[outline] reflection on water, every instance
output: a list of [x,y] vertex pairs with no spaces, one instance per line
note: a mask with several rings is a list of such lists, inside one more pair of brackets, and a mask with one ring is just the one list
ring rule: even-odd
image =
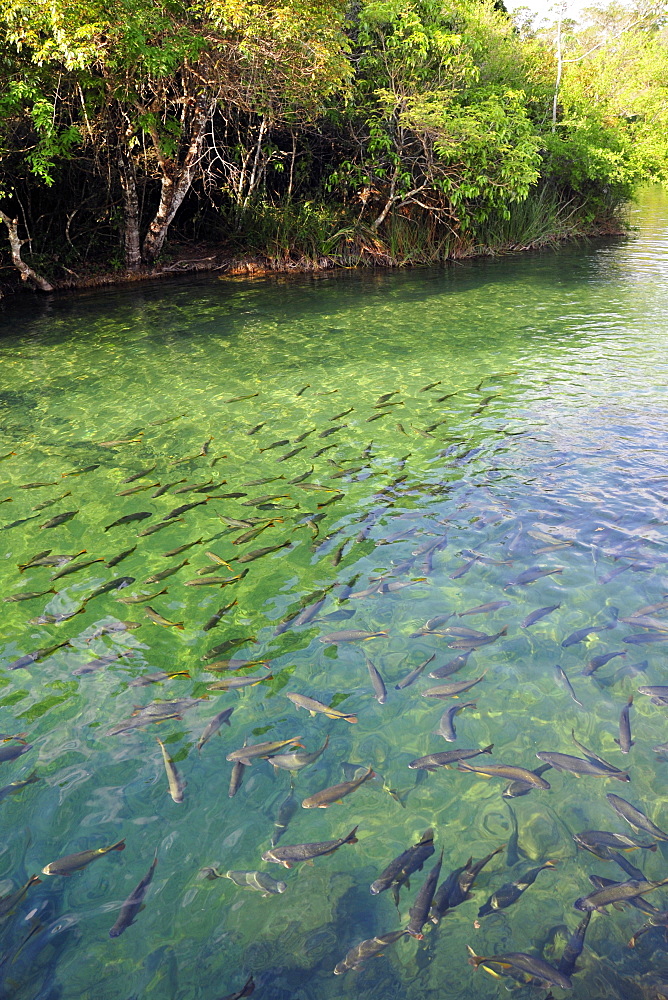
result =
[[[620,867],[577,848],[571,835],[590,829],[634,835],[605,798],[618,793],[666,828],[662,774],[666,711],[637,688],[665,683],[663,642],[626,643],[632,635],[663,637],[666,620],[666,288],[662,285],[668,224],[666,201],[653,193],[643,205],[634,238],[518,259],[475,262],[447,270],[251,282],[209,279],[55,300],[36,313],[4,311],[0,377],[2,595],[0,730],[15,738],[4,743],[0,893],[9,895],[63,854],[127,843],[69,877],[46,875],[2,915],[1,996],[209,999],[240,991],[252,972],[258,997],[282,998],[494,997],[514,980],[493,978],[467,964],[467,944],[482,956],[524,951],[555,964],[582,915],[572,903],[593,891],[588,874],[624,881]],[[577,998],[661,996],[666,991],[660,927],[626,946],[647,915],[630,907],[593,916],[570,994]],[[425,877],[443,849],[443,875],[508,844],[477,877],[473,895],[416,940],[404,937],[359,970],[335,977],[331,970],[357,943],[405,926]],[[495,746],[470,764],[537,767],[536,751],[581,755],[570,734],[630,777],[631,783],[549,770],[549,788],[505,800],[505,780],[441,768],[431,773],[407,765],[424,754]],[[382,870],[431,826],[437,851],[398,896],[368,892]],[[294,739],[277,753],[313,754],[316,760],[293,773],[259,758],[241,769],[240,789],[230,798],[231,752],[247,744]],[[269,849],[344,838],[356,824],[358,841],[288,870],[261,857]],[[435,733],[451,700],[423,696],[429,687],[485,677],[459,700],[476,702],[455,718],[455,743]],[[487,897],[547,861],[555,862],[512,905],[475,920]],[[328,809],[301,809],[302,800],[371,769],[377,774]],[[159,859],[136,922],[111,939],[123,903],[147,874],[156,851]],[[630,856],[650,880],[667,877],[662,845]],[[620,753],[619,715],[631,694],[631,751]],[[302,712],[286,694],[312,697],[336,713]],[[285,892],[263,891],[262,878],[238,875],[258,870],[286,883]],[[261,682],[225,692],[210,685],[248,676]],[[387,689],[386,701],[373,688],[367,661],[373,662]],[[458,655],[463,662],[451,677],[429,678]],[[413,684],[394,686],[434,654]],[[660,888],[647,899],[662,911],[668,898]],[[230,707],[229,727],[219,719],[203,742],[205,727]],[[649,623],[621,622],[646,606]],[[340,632],[379,633],[370,638],[327,637]],[[205,866],[236,878],[205,878]],[[253,664],[227,671],[230,658]],[[577,629],[588,635],[562,646]]]

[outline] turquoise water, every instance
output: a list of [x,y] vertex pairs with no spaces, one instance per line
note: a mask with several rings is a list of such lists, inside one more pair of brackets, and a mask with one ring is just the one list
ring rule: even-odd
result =
[[[0,318],[0,502],[2,596],[57,591],[1,605],[0,731],[25,738],[32,749],[0,766],[0,784],[39,779],[1,801],[0,895],[9,894],[61,856],[126,840],[125,846],[69,877],[45,875],[1,922],[0,996],[36,999],[218,998],[240,990],[252,972],[258,997],[273,999],[497,997],[513,980],[493,978],[467,964],[467,944],[482,956],[522,950],[554,962],[581,916],[572,901],[592,891],[588,874],[623,880],[621,869],[576,848],[571,836],[588,828],[634,834],[607,804],[605,793],[619,794],[666,827],[664,760],[652,748],[666,739],[665,710],[636,691],[643,684],[665,684],[665,646],[624,644],[642,628],[614,621],[666,596],[668,201],[650,191],[633,217],[639,231],[629,239],[423,271],[247,281],[213,277],[5,306]],[[360,970],[334,977],[332,970],[354,944],[405,925],[417,892],[443,847],[443,874],[508,842],[512,829],[504,781],[447,768],[428,774],[406,766],[422,754],[494,744],[493,754],[471,761],[535,768],[540,750],[576,754],[571,729],[582,743],[631,775],[631,783],[548,771],[550,787],[513,800],[523,855],[512,869],[501,852],[478,877],[474,895],[418,941],[405,937]],[[278,846],[336,839],[358,825],[358,843],[290,869],[263,861],[291,775],[257,759],[231,799],[229,753],[248,742],[297,738],[312,752],[330,736],[326,752],[294,777],[297,802],[367,766],[379,775],[330,809],[296,809]],[[632,908],[594,915],[570,995],[579,998],[655,996],[665,970],[662,930],[652,930],[631,951],[626,944],[645,916]],[[422,697],[430,671],[458,655],[447,635],[412,635],[434,616],[507,600],[497,611],[451,619],[446,625],[507,634],[478,649],[451,681],[485,678],[459,700],[477,703],[456,717],[457,742],[433,734],[449,701]],[[389,892],[371,896],[370,882],[430,826],[437,852],[401,892],[398,912]],[[476,921],[478,909],[494,890],[547,860],[555,861],[511,908]],[[266,898],[227,879],[204,879],[203,867],[261,871],[286,882],[286,892]],[[138,707],[175,699],[199,699],[176,718],[108,735]],[[121,906],[158,853],[156,872],[134,925],[110,939]],[[268,661],[236,672],[209,672],[206,651],[236,638],[243,641],[221,657]],[[297,692],[358,716],[357,724],[298,711],[285,694]],[[629,855],[651,880],[668,876],[662,847]],[[186,783],[183,803],[171,800],[158,737]],[[276,631],[281,621],[324,592],[326,599],[312,621]],[[65,566],[17,569],[48,548],[52,555],[82,553]],[[630,754],[617,747],[619,713],[632,693]],[[387,633],[364,641],[322,643],[325,635],[344,628]],[[372,659],[388,686],[385,705],[375,701],[364,657]],[[209,691],[209,683],[248,674],[264,680],[241,690]],[[232,723],[196,749],[207,722],[229,706]],[[181,505],[203,501],[154,534],[138,535]],[[396,691],[395,684],[433,653],[436,657],[412,686]],[[189,586],[202,569],[215,567],[226,586]],[[523,571],[535,566],[559,572],[504,590]],[[594,655],[624,651],[587,678],[580,671]],[[18,657],[68,641],[44,658],[12,670]],[[600,627],[579,644],[560,646],[570,632],[590,624]],[[555,680],[554,664],[563,666],[583,707]],[[529,629],[519,626],[530,611],[560,605]],[[357,597],[380,580],[407,586]],[[122,576],[133,582],[93,597],[95,589]],[[102,560],[52,582],[57,571],[93,559]],[[187,560],[187,565],[155,584],[144,581]],[[239,556],[287,543],[283,548],[240,563]],[[140,687],[134,681],[161,672],[176,675]],[[234,602],[214,628],[202,630],[217,610]],[[151,516],[108,528],[115,520],[140,511]],[[146,606],[182,628],[152,623]],[[262,523],[266,529],[245,543],[233,541]],[[42,527],[60,513],[75,512],[59,527]],[[660,889],[648,898],[663,910],[668,896]],[[139,627],[93,635],[123,621]],[[142,604],[118,601],[162,592]],[[201,483],[204,492],[174,492]]]

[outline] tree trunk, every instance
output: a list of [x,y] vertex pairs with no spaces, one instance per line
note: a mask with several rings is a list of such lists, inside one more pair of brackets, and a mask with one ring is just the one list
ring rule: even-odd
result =
[[198,105],[195,117],[193,135],[181,165],[161,154],[157,136],[153,137],[162,172],[161,185],[161,194],[158,209],[149,227],[143,244],[142,253],[143,260],[149,264],[154,263],[163,247],[167,236],[168,228],[189,190],[199,162],[205,135],[205,131],[212,111],[212,105]]
[[21,247],[27,240],[20,240],[18,233],[18,219],[12,219],[0,209],[0,220],[4,223],[7,228],[13,263],[20,273],[23,281],[30,281],[40,290],[46,292],[51,292],[54,290],[52,285],[21,259]]
[[119,177],[123,195],[123,233],[125,264],[128,271],[135,272],[140,269],[142,260],[141,256],[140,233],[140,211],[137,190],[135,165],[128,151],[124,148],[118,150],[118,159]]

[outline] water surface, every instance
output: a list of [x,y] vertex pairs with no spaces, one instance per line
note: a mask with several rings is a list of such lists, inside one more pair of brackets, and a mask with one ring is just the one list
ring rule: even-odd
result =
[[[628,239],[563,248],[555,253],[470,262],[445,269],[251,280],[208,277],[6,307],[0,319],[0,448],[3,596],[56,590],[31,600],[5,603],[0,638],[0,731],[24,734],[33,749],[2,766],[3,785],[37,774],[39,780],[1,801],[0,893],[8,893],[60,856],[126,839],[127,845],[69,878],[44,876],[4,920],[0,990],[10,998],[206,1000],[235,992],[253,972],[257,997],[275,999],[497,997],[513,981],[493,979],[467,964],[467,944],[482,956],[522,950],[555,962],[580,917],[572,902],[591,891],[588,874],[625,879],[618,867],[577,849],[571,835],[590,828],[634,834],[609,808],[605,793],[618,793],[666,827],[664,761],[652,748],[666,739],[665,710],[636,692],[639,685],[665,683],[665,646],[624,643],[644,630],[615,620],[663,599],[666,593],[668,213],[665,197],[649,191],[634,216],[639,231]],[[407,937],[359,971],[335,978],[332,967],[359,941],[403,926],[425,873],[414,875],[396,910],[389,892],[372,897],[368,887],[391,860],[433,826],[444,874],[507,843],[513,829],[503,781],[442,769],[428,775],[407,767],[415,757],[448,749],[495,747],[490,761],[535,768],[537,751],[576,753],[571,729],[582,743],[631,775],[631,783],[548,772],[551,787],[514,800],[522,858],[511,870],[500,853],[478,879],[475,894],[417,942]],[[257,760],[232,799],[227,754],[247,742],[297,737],[312,751],[330,737],[327,751],[294,779],[298,801],[366,766],[380,775],[331,809],[297,810],[279,845],[335,839],[359,824],[358,843],[289,870],[264,861],[278,807],[290,790],[290,775]],[[631,909],[594,915],[571,995],[579,998],[656,996],[665,945],[659,928],[627,947],[644,914]],[[433,733],[448,702],[423,697],[430,671],[458,655],[448,635],[413,635],[430,618],[502,600],[506,607],[446,623],[506,635],[474,652],[452,681],[486,676],[463,698],[477,703],[457,716],[456,744]],[[231,674],[272,675],[257,686],[224,693],[209,691],[208,649],[233,638],[244,640],[226,655],[269,663]],[[555,861],[511,908],[475,922],[478,909],[494,890],[547,860]],[[178,718],[109,736],[137,707],[178,698],[202,698]],[[288,884],[285,893],[265,898],[226,879],[203,879],[202,867],[265,871]],[[120,938],[108,937],[122,902],[146,873],[157,850],[158,863],[145,908]],[[59,567],[17,568],[45,549],[97,563],[51,582]],[[359,717],[357,725],[297,711],[285,694],[305,694]],[[158,736],[187,784],[182,805],[171,801]],[[626,757],[617,745],[619,713],[633,692],[633,747]],[[662,849],[630,855],[652,880],[667,877]],[[214,563],[208,552],[229,563],[215,570],[222,579],[248,573],[222,587],[186,585]],[[328,632],[349,628],[387,633],[364,642],[325,643]],[[232,706],[231,726],[195,748],[208,720]],[[387,703],[375,701],[364,657],[370,657],[387,684]],[[324,593],[326,599],[311,622],[278,627]],[[25,667],[10,669],[18,657],[68,640],[69,644]],[[395,684],[433,653],[436,657],[413,686],[397,692]],[[157,533],[137,536],[179,506],[199,502]],[[249,529],[229,522],[256,518],[269,525],[255,539],[234,544]],[[580,673],[593,656],[624,652],[587,678]],[[527,585],[504,587],[535,566],[554,571]],[[596,628],[583,642],[562,648],[563,638],[589,623]],[[582,708],[554,678],[557,662],[567,672]],[[559,606],[529,629],[519,625],[531,611]],[[130,586],[91,597],[96,588],[132,576]],[[93,637],[95,630],[120,621],[141,626]],[[156,584],[143,581],[187,559],[187,565]],[[202,630],[215,611],[236,601],[214,629]],[[176,676],[142,687],[133,682],[161,671]],[[290,545],[246,562],[238,557],[286,542]],[[183,627],[154,625],[146,606]],[[118,657],[87,674],[79,668],[104,656]],[[57,527],[42,527],[68,510],[77,514]],[[118,598],[156,594],[145,603],[121,603]],[[136,511],[151,517],[107,527]],[[134,551],[112,568],[105,563],[135,545]],[[668,899],[660,890],[649,897],[663,910]],[[202,539],[180,555],[163,554]]]

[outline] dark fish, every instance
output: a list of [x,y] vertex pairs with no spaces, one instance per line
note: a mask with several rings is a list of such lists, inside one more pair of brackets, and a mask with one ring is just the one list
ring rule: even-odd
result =
[[237,670],[260,665],[267,666],[269,661],[264,659],[248,660],[233,658],[231,659],[222,660],[212,663],[208,663],[205,669],[211,672],[216,672],[226,670]]
[[4,744],[0,745],[0,763],[7,762],[15,759],[32,749],[33,745],[23,742],[17,745],[13,745]]
[[294,780],[291,778],[290,789],[288,794],[281,802],[278,808],[271,840],[271,848],[275,847],[280,839],[286,831],[290,821],[299,807],[299,803],[294,793]]
[[54,581],[63,577],[74,573],[95,563],[106,561],[102,558],[95,558],[97,559],[92,559],[73,565],[69,565],[52,576],[49,580]]
[[[502,792],[502,796],[507,799],[520,797],[525,795],[532,791],[535,786],[520,779],[511,781]],[[532,770],[534,774],[539,777],[553,766],[547,762]]]
[[270,763],[276,768],[292,771],[298,770],[316,761],[326,749],[329,744],[329,736],[327,736],[322,746],[317,750],[313,752],[301,751],[294,751],[287,753],[273,755],[270,759]]
[[222,607],[210,618],[203,627],[202,625],[203,631],[208,631],[216,627],[219,622],[226,612],[230,610],[237,605],[237,599]]
[[389,634],[384,631],[378,631],[372,632],[363,630],[351,629],[330,633],[319,638],[319,641],[323,643],[333,643],[357,641],[365,641],[375,637],[387,636]]
[[520,627],[525,628],[531,627],[531,626],[544,617],[550,614],[554,611],[560,608],[561,604],[557,604],[557,605],[541,608],[534,611],[527,615],[520,624]]
[[591,917],[591,911],[588,911],[585,916],[571,936],[565,946],[557,966],[559,972],[568,977],[572,976],[576,970],[576,963],[581,954],[583,949],[585,936]]
[[137,546],[134,546],[121,552],[107,561],[106,565],[110,568],[117,565],[136,550]]
[[653,882],[636,880],[631,879],[625,882],[617,883],[595,891],[587,896],[575,900],[574,907],[582,911],[594,911],[605,912],[604,907],[611,904],[627,902],[668,884],[668,878]]
[[67,497],[67,496],[71,496],[71,490],[57,497],[49,500],[44,501],[37,505],[31,508],[34,511],[39,511],[45,509],[54,504]]
[[512,867],[520,861],[520,854],[526,856],[525,852],[520,849],[519,844],[519,829],[517,819],[514,811],[509,804],[508,809],[511,819],[511,832],[506,849],[506,858],[508,867]]
[[529,870],[514,882],[505,883],[494,893],[488,899],[479,910],[478,915],[479,919],[491,913],[508,907],[518,900],[528,887],[534,883],[541,871],[556,868],[556,862],[548,861],[542,865]]
[[620,797],[612,793],[608,793],[606,797],[614,810],[634,828],[637,830],[645,832],[656,839],[662,841],[668,841],[668,835],[662,831],[641,811]]
[[234,797],[241,786],[244,776],[246,766],[242,761],[238,761],[233,765],[228,792],[228,797]]
[[134,921],[136,917],[143,907],[143,901],[154,874],[157,863],[157,852],[150,869],[123,903],[117,920],[109,932],[109,936],[113,938],[121,935]]
[[102,669],[106,666],[129,654],[125,652],[104,656],[91,660],[72,671],[73,676],[84,676]]
[[65,641],[45,648],[38,649],[31,653],[26,654],[8,664],[4,669],[13,670],[27,667],[31,664],[37,662],[46,658],[58,649],[70,645],[70,640]]
[[183,520],[182,518],[163,521],[148,527],[137,533],[138,537],[148,536],[172,525],[178,520]]
[[151,488],[160,486],[160,482],[155,482],[151,484],[145,484],[139,485],[129,489],[121,491],[116,494],[118,496],[128,496],[137,494]]
[[285,696],[298,708],[302,708],[310,712],[313,717],[317,713],[323,714],[332,719],[343,719],[352,724],[358,721],[357,716],[340,712],[337,710],[329,707],[313,698],[293,693],[289,693]]
[[213,659],[239,646],[258,641],[254,635],[231,638],[211,648],[204,653],[202,659],[206,660]]
[[377,776],[370,766],[359,778],[340,783],[322,790],[306,798],[302,802],[302,808],[326,808],[333,804],[354,791],[367,781],[373,779]]
[[468,945],[469,956],[468,962],[476,969],[480,966],[486,969],[491,966],[490,970],[494,976],[507,974],[523,982],[528,982],[544,988],[555,986],[565,989],[572,989],[572,983],[569,977],[552,966],[542,959],[523,953],[510,953],[487,957],[477,956]]
[[[162,590],[151,594],[129,595],[116,598],[117,601],[126,604],[136,604],[145,602],[167,593],[167,589],[163,588]],[[127,581],[131,581],[135,578],[120,578],[119,585],[124,587],[128,585]]]
[[592,751],[587,749],[583,744],[578,741],[574,734],[574,730],[572,730],[572,738],[574,743],[587,759],[598,765],[602,766],[614,774],[615,773],[621,773],[617,767],[599,756]]
[[262,860],[281,864],[286,868],[291,868],[296,863],[309,861],[316,857],[324,856],[332,853],[345,844],[353,844],[357,842],[356,832],[359,827],[355,826],[346,837],[328,841],[272,848],[262,854]]
[[475,863],[471,856],[465,865],[451,872],[437,890],[432,904],[430,916],[432,923],[437,924],[448,909],[456,907],[471,897],[471,890],[480,871],[498,854],[505,849],[503,845]]
[[0,789],[0,801],[9,796],[18,792],[28,785],[41,780],[35,770],[26,779],[13,782],[6,786]]
[[443,848],[439,860],[432,868],[419,892],[413,905],[409,910],[409,922],[406,929],[408,934],[419,940],[423,939],[422,929],[429,917],[430,910],[440,875],[443,857]]
[[514,765],[473,765],[464,763],[460,763],[457,770],[470,771],[492,777],[501,777],[513,781],[521,781],[539,789],[549,790],[551,786],[547,781],[534,772],[522,767]]
[[51,549],[47,550],[44,550],[38,553],[24,564],[17,564],[20,573],[23,573],[25,570],[34,566],[43,565],[42,560],[49,556],[52,551]]
[[256,393],[239,396],[228,399],[223,401],[225,403],[231,403],[240,401],[244,401],[248,399],[255,398],[259,396],[259,392]]
[[433,678],[445,678],[457,672],[465,666],[472,650],[468,651],[455,657],[442,666],[435,669],[428,674]]
[[469,681],[454,682],[450,684],[444,684],[429,688],[422,692],[422,697],[433,697],[437,698],[456,697],[479,683],[484,679],[485,672],[479,678]]
[[241,580],[249,573],[247,568],[238,574],[228,577],[211,576],[205,579],[199,578],[191,580],[185,581],[184,586],[218,586],[223,587],[232,584]]
[[293,457],[303,450],[307,447],[302,445],[303,446],[296,447],[287,453],[281,456],[278,460],[278,462],[282,462],[287,460]]
[[408,768],[433,771],[440,767],[448,767],[463,760],[470,759],[482,754],[491,754],[494,744],[492,744],[480,750],[467,749],[460,749],[431,754],[422,757],[412,761],[408,764]]
[[407,930],[403,929],[382,934],[370,939],[364,940],[349,950],[343,959],[335,967],[333,971],[335,975],[341,975],[350,970],[355,970],[361,968],[364,962],[383,953],[387,946],[394,943],[406,934]]
[[414,683],[421,674],[426,666],[434,659],[436,654],[432,654],[430,657],[410,671],[400,682],[395,685],[395,689],[402,690]]
[[374,696],[380,705],[386,702],[387,693],[385,684],[379,672],[373,663],[365,656],[366,663],[374,692]]
[[260,454],[265,451],[270,450],[286,445],[290,443],[290,439],[281,439],[274,442],[268,446],[259,449]]
[[157,739],[162,755],[168,782],[168,787],[170,796],[175,803],[180,805],[184,800],[184,792],[186,783],[182,778],[167,751],[162,741]]
[[664,642],[668,641],[668,632],[658,631],[633,635],[626,637],[622,640],[626,643],[634,645],[639,644],[646,644]]
[[146,585],[160,582],[174,574],[187,565],[189,565],[189,561],[186,559],[179,564],[153,574],[144,580],[144,585]]
[[3,598],[3,601],[12,603],[35,599],[46,595],[47,594],[52,594],[56,593],[55,588],[51,588],[42,592],[24,592]]
[[477,558],[474,558],[469,561],[458,568],[451,574],[449,576],[450,579],[458,579],[462,577],[472,569],[477,562]]
[[559,771],[567,771],[579,776],[610,777],[629,782],[630,776],[624,771],[611,771],[606,767],[578,757],[556,752],[537,752],[537,757]]
[[150,467],[141,470],[122,480],[121,481],[122,484],[127,484],[142,478],[147,475],[156,469],[156,463]]
[[327,429],[321,432],[318,436],[318,438],[324,438],[330,436],[330,435],[339,431],[347,427],[349,425],[342,424],[335,427]]
[[568,692],[575,703],[582,707],[584,707],[581,701],[576,696],[574,690],[570,681],[562,667],[557,663],[554,668],[557,679],[561,682]]
[[468,615],[489,613],[497,610],[503,607],[509,606],[511,602],[507,601],[496,601],[474,607],[458,614],[459,618]]
[[604,860],[609,860],[611,851],[624,851],[644,848],[656,852],[656,844],[645,845],[639,844],[629,837],[607,831],[587,830],[573,836],[574,840],[578,847],[591,853]]
[[33,874],[22,887],[0,898],[0,920],[4,920],[13,910],[24,897],[32,885],[40,884],[43,880]]
[[248,766],[251,766],[253,760],[258,758],[263,759],[269,758],[280,749],[286,746],[292,745],[303,746],[299,743],[300,737],[290,739],[277,741],[267,741],[250,745],[245,741],[243,747],[227,754],[226,759],[232,762],[239,760]]
[[[162,522],[167,522],[196,507],[208,503],[208,498],[201,501],[195,501],[188,504],[182,505],[174,509],[162,518]],[[147,517],[152,515],[143,515]]]
[[310,458],[316,458],[320,456],[327,451],[332,449],[336,447],[336,444],[330,444],[316,451]]
[[400,888],[410,877],[415,871],[421,870],[426,860],[434,853],[433,838],[433,829],[428,828],[416,844],[404,851],[389,864],[372,884],[370,888],[371,894],[378,894],[392,887]]
[[454,742],[456,739],[456,733],[454,725],[454,717],[462,710],[468,708],[476,708],[476,702],[469,702],[458,705],[454,705],[447,709],[441,717],[438,728],[435,732],[436,735],[441,735],[447,742]]
[[110,846],[82,851],[66,856],[46,865],[41,872],[46,875],[62,875],[67,876],[82,869],[92,862],[112,851],[121,851],[125,849],[125,841],[124,839]]
[[23,525],[31,520],[36,519],[38,515],[36,514],[25,518],[19,519],[12,522],[6,524],[2,526],[2,530],[7,530]]
[[26,490],[27,489],[32,489],[44,487],[49,486],[57,485],[57,482],[37,482],[21,485],[17,488]]
[[630,708],[633,703],[633,695],[631,695],[627,703],[621,710],[619,724],[619,730],[620,734],[619,739],[615,738],[615,741],[619,746],[622,753],[628,753],[635,742],[631,739],[630,717],[629,719]]
[[548,569],[535,566],[528,569],[519,574],[517,578],[505,585],[503,589],[505,590],[511,587],[526,585],[538,579],[550,575],[563,573],[563,567]]
[[604,665],[613,658],[626,655],[626,651],[608,653],[597,655],[592,658],[585,667],[582,672],[582,676],[590,676],[600,667]]
[[238,560],[239,563],[244,563],[253,561],[264,556],[275,552],[286,547],[291,547],[291,541],[286,541],[275,545],[258,549],[242,555]]
[[156,498],[165,494],[168,490],[174,486],[179,484],[185,482],[185,478],[174,482],[167,483],[161,486],[152,494],[152,498]]
[[174,549],[162,554],[166,558],[173,557],[189,549],[194,546],[203,543],[203,537],[201,537],[189,543],[186,543]]
[[265,426],[265,422],[256,425],[249,430],[245,432],[247,436],[251,436],[258,432],[261,428]]
[[44,529],[53,528],[72,519],[79,511],[75,509],[75,511],[64,512],[54,517],[40,526],[40,529]]
[[64,478],[81,475],[95,470],[100,467],[99,463],[80,468],[61,474],[61,478]]
[[111,528],[147,518],[152,516],[151,512],[136,512],[122,517],[104,528],[105,532],[111,529]]
[[645,685],[638,688],[638,692],[651,698],[653,704],[661,706],[668,705],[668,686],[662,685]]
[[459,638],[448,644],[450,648],[454,649],[473,650],[492,643],[501,637],[507,634],[507,626],[504,626],[499,632],[489,635],[482,635],[478,637],[472,636],[468,638]]
[[203,482],[198,482],[184,486],[177,490],[173,490],[173,495],[177,495],[184,494],[188,492],[202,492],[206,491],[211,492],[227,484],[225,480],[213,486],[214,479],[210,479],[209,481],[202,483]]
[[217,691],[230,690],[258,684],[264,681],[274,679],[271,673],[266,675],[260,675],[240,677],[226,678],[208,685],[207,690],[212,691]]
[[121,577],[108,581],[97,588],[85,599],[86,603],[97,597],[114,590],[122,589],[135,582],[135,578],[127,576],[129,577]]

